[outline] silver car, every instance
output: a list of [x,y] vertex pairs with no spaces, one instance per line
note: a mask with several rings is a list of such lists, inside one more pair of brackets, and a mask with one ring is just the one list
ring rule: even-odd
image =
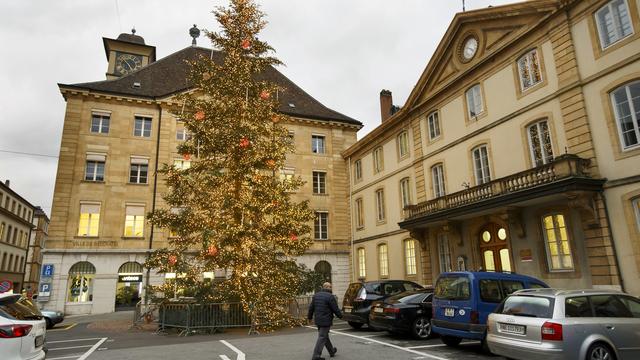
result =
[[509,358],[522,359],[567,360],[571,359],[588,360],[630,360],[640,359],[640,300],[624,293],[612,291],[583,290],[533,289],[516,291],[510,296],[489,316],[487,324],[487,343],[492,353]]

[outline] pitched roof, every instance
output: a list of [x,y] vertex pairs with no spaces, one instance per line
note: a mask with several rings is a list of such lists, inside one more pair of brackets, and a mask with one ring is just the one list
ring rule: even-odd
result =
[[[74,84],[59,84],[60,87],[74,88],[113,94],[143,98],[161,98],[173,95],[187,90],[193,87],[188,80],[190,68],[187,62],[197,60],[199,56],[208,57],[212,56],[214,61],[221,63],[223,59],[223,52],[199,47],[189,47],[176,52],[118,79]],[[326,107],[303,90],[273,67],[267,67],[263,73],[257,75],[257,80],[264,80],[272,82],[286,89],[277,95],[280,102],[279,111],[288,115],[297,117],[341,122],[359,126],[363,126],[361,122]],[[139,83],[139,87],[134,87],[134,83]]]

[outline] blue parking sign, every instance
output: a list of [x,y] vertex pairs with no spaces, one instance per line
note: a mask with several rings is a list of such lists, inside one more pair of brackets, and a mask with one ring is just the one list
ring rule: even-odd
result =
[[47,298],[50,296],[51,292],[51,284],[49,283],[41,283],[39,287],[39,293],[38,291],[39,298]]
[[52,277],[54,272],[54,265],[52,264],[43,264],[42,267],[42,276],[45,277]]

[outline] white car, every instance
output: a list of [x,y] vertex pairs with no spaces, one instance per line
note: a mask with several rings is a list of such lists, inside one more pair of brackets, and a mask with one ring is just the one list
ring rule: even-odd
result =
[[2,360],[39,360],[45,358],[44,348],[46,331],[46,323],[36,306],[29,300],[18,294],[6,293],[0,293],[0,351]]

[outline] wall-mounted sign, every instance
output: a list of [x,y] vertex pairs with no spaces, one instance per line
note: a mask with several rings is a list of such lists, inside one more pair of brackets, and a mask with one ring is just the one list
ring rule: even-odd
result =
[[8,280],[4,280],[0,281],[0,293],[8,292],[9,291],[13,289],[13,282]]
[[54,265],[52,264],[43,264],[41,273],[42,277],[52,277],[54,273]]
[[519,253],[521,262],[529,262],[533,261],[532,250],[530,249],[521,249]]
[[39,287],[38,297],[41,298],[46,298],[50,297],[51,289],[51,284],[49,283],[41,283]]
[[119,275],[118,280],[118,282],[142,282],[142,275]]

